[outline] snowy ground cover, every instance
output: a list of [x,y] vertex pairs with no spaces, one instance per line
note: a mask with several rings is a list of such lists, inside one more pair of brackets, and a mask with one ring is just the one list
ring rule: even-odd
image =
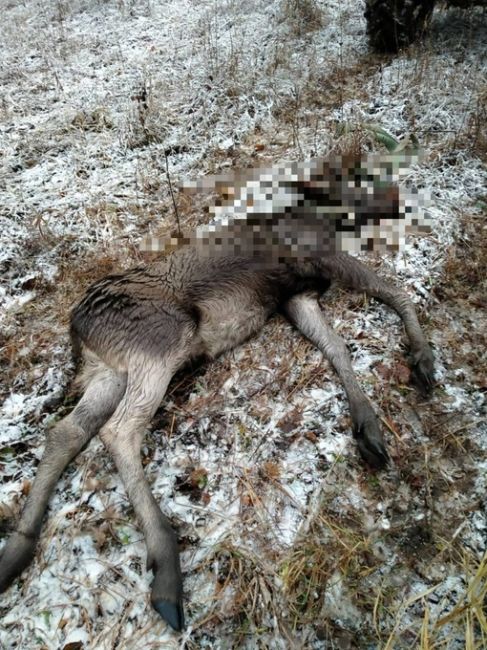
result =
[[[402,253],[370,261],[405,287],[417,305],[436,354],[438,386],[428,403],[409,388],[402,333],[397,317],[384,307],[335,289],[322,300],[331,322],[349,344],[357,374],[381,416],[394,462],[390,470],[374,475],[360,462],[351,436],[346,399],[335,375],[314,349],[277,318],[257,338],[205,368],[196,368],[176,379],[143,449],[143,461],[156,497],[179,533],[185,582],[188,630],[178,638],[150,608],[144,546],[121,484],[98,439],[70,467],[56,489],[34,563],[0,599],[0,646],[7,648],[318,648],[464,648],[469,633],[482,648],[477,614],[485,583],[487,457],[485,275],[487,32],[483,11],[437,10],[427,41],[395,58],[369,55],[361,2],[268,0],[233,1],[75,0],[3,2],[0,26],[0,366],[0,536],[13,526],[41,456],[44,429],[73,403],[62,397],[72,372],[66,324],[70,307],[94,278],[141,260],[137,242],[148,232],[170,232],[175,226],[167,170],[173,183],[226,169],[379,146],[366,126],[379,124],[399,138],[413,132],[426,150],[426,162],[412,169],[406,181],[432,191],[433,233],[410,241]],[[178,205],[184,227],[190,228],[203,219],[204,198]]]

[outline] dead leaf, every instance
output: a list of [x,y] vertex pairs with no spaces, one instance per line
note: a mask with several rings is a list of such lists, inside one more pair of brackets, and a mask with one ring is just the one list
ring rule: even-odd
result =
[[394,367],[394,378],[397,383],[401,385],[407,385],[410,381],[411,375],[411,371],[409,367],[403,363],[397,363]]
[[23,496],[28,496],[29,492],[30,494],[31,486],[31,481],[27,480],[24,480],[22,484],[21,492]]
[[374,368],[377,374],[382,378],[387,381],[389,381],[392,375],[392,369],[384,364],[383,363],[379,363]]
[[313,443],[316,443],[318,440],[318,436],[312,431],[306,431],[304,435],[306,439]]
[[277,423],[278,428],[284,433],[290,433],[300,426],[302,419],[302,411],[296,408],[291,411],[282,417]]

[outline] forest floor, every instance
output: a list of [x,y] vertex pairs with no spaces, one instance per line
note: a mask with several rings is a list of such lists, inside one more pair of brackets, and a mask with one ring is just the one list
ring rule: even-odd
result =
[[[487,26],[485,10],[437,9],[426,39],[395,57],[369,53],[360,1],[225,0],[126,0],[3,1],[0,28],[0,369],[0,540],[14,527],[43,449],[45,429],[74,404],[66,390],[73,373],[67,329],[69,310],[92,280],[145,259],[137,247],[143,235],[171,231],[175,225],[168,173],[172,184],[218,171],[343,152],[380,150],[370,125],[379,125],[400,139],[414,133],[425,152],[425,160],[411,169],[405,181],[432,192],[432,233],[413,238],[399,254],[373,257],[370,264],[405,288],[414,301],[436,357],[438,383],[430,400],[424,400],[410,387],[403,330],[395,313],[363,296],[332,289],[321,301],[329,319],[348,343],[359,380],[380,415],[393,462],[387,470],[372,473],[360,460],[351,434],[347,400],[335,374],[317,351],[280,318],[273,319],[260,335],[209,365],[178,374],[143,446],[143,463],[156,498],[178,533],[184,574],[187,627],[181,636],[171,631],[149,605],[151,574],[145,571],[145,546],[120,481],[98,438],[70,465],[55,491],[33,563],[0,598],[0,647],[8,649],[269,648],[472,649],[486,647],[487,537],[487,292],[486,269],[487,231]],[[204,221],[208,195],[189,200],[177,197],[183,228]]]

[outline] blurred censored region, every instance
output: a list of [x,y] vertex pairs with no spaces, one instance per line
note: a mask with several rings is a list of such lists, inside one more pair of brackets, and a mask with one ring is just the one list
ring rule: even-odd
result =
[[245,169],[183,182],[181,189],[184,193],[213,192],[218,196],[209,210],[213,218],[209,224],[199,226],[190,236],[165,238],[147,237],[141,242],[141,250],[152,252],[170,252],[182,246],[193,246],[201,256],[255,256],[270,261],[302,260],[338,252],[359,253],[364,251],[393,252],[400,250],[408,233],[429,232],[431,223],[426,210],[428,199],[427,192],[398,184],[400,179],[419,159],[419,155],[402,152],[397,154],[353,156],[336,155],[325,158],[314,158],[304,162],[279,163],[274,166]]

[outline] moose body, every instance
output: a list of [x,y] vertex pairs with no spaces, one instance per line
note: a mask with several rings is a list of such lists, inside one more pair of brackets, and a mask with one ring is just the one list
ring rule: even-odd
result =
[[48,432],[45,450],[16,531],[7,541],[0,559],[0,591],[5,590],[32,559],[49,498],[62,471],[97,432],[115,461],[145,538],[147,549],[147,567],[154,572],[151,601],[158,613],[176,630],[183,629],[182,581],[176,538],[152,494],[140,461],[140,448],[145,430],[164,397],[169,383],[176,371],[192,358],[203,356],[212,358],[236,346],[260,330],[273,314],[280,312],[317,347],[333,365],[343,384],[349,401],[355,438],[363,458],[371,465],[381,467],[387,463],[388,457],[377,416],[355,378],[345,343],[333,332],[319,306],[318,297],[335,281],[379,299],[393,308],[402,318],[409,339],[413,373],[421,389],[427,393],[433,385],[433,356],[420,327],[413,305],[405,293],[380,278],[355,258],[341,253],[305,261],[271,262],[252,257],[203,258],[192,248],[182,248],[162,260],[115,275],[111,275],[93,285],[72,312],[71,329],[74,348],[82,357],[83,365],[77,380],[83,394],[75,409]]

